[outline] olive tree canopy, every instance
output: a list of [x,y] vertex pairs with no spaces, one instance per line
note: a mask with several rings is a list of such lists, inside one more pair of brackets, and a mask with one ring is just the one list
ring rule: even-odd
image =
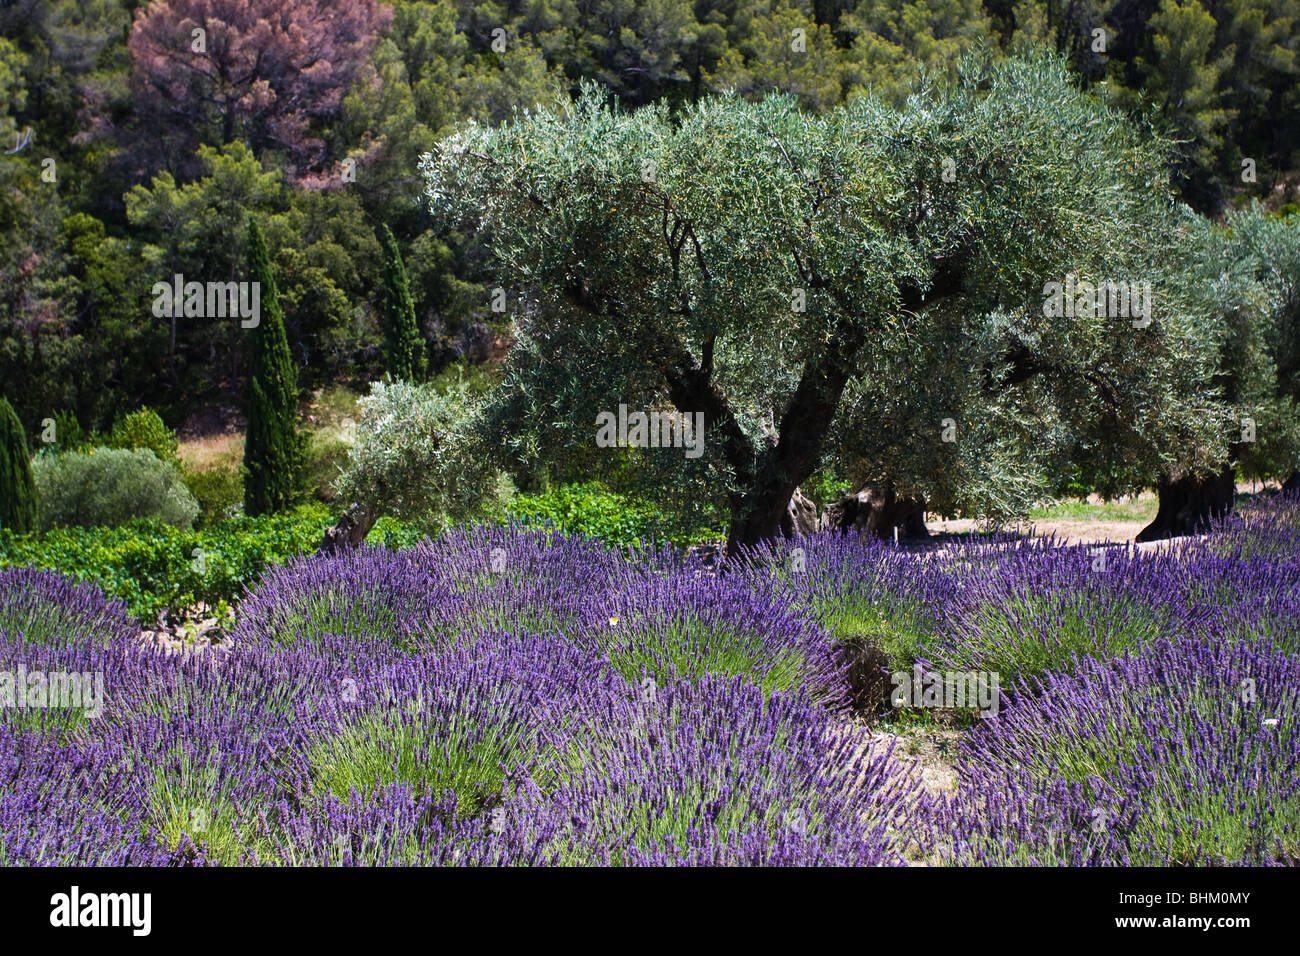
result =
[[[997,64],[969,58],[952,79],[920,88],[900,110],[867,96],[822,115],[806,114],[792,98],[713,97],[674,116],[659,106],[620,113],[589,88],[578,102],[523,115],[497,128],[465,126],[422,160],[430,206],[446,223],[477,228],[490,248],[517,335],[505,378],[478,421],[491,431],[502,466],[585,453],[595,444],[600,413],[667,410],[704,417],[703,455],[663,447],[643,453],[679,494],[719,499],[729,508],[731,544],[749,544],[777,536],[797,486],[824,466],[857,483],[929,500],[936,510],[1003,516],[1020,513],[1072,468],[1086,467],[1103,484],[1149,483],[1174,457],[1210,460],[1223,452],[1223,410],[1207,389],[1216,356],[1214,337],[1166,274],[1186,219],[1171,197],[1162,142],[1072,83],[1060,61],[1040,56]],[[1108,280],[1134,297],[1107,296]]]

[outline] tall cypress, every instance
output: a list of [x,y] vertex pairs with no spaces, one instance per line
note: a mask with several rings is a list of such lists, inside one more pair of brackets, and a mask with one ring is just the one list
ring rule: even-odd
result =
[[27,533],[35,530],[37,525],[37,495],[31,467],[31,459],[23,427],[8,399],[0,396],[0,527],[9,529],[17,533]]
[[426,348],[416,320],[414,304],[404,264],[395,238],[389,227],[384,223],[379,234],[384,256],[381,309],[383,318],[387,369],[392,378],[415,382],[421,381],[426,377],[428,364]]
[[244,505],[246,513],[254,516],[284,510],[291,505],[299,486],[303,456],[302,442],[296,428],[298,391],[296,372],[289,349],[276,287],[265,242],[256,221],[250,218],[248,229],[248,256],[249,280],[260,283],[260,321],[252,331],[251,368],[247,406],[247,427],[244,462]]

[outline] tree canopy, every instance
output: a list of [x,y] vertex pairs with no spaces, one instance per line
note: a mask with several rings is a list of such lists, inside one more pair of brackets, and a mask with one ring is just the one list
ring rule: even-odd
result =
[[[660,448],[675,483],[695,495],[726,495],[735,542],[748,543],[774,535],[794,489],[831,460],[849,477],[903,488],[957,510],[1014,514],[1046,487],[1062,459],[1123,460],[1136,480],[1151,479],[1178,448],[1215,452],[1217,420],[1195,398],[1215,359],[1214,344],[1171,281],[1168,257],[1180,227],[1161,140],[1078,87],[1060,61],[1039,56],[997,64],[972,56],[954,82],[926,88],[897,109],[869,96],[814,116],[787,95],[749,102],[734,96],[711,97],[673,117],[662,106],[620,113],[592,89],[574,107],[543,110],[495,128],[468,125],[424,160],[431,206],[451,223],[481,230],[514,304],[518,338],[502,388],[487,415],[518,462],[591,443],[596,414],[620,406],[704,414],[707,452],[697,464]],[[1048,283],[1147,283],[1151,313],[1051,315],[1044,303]]]

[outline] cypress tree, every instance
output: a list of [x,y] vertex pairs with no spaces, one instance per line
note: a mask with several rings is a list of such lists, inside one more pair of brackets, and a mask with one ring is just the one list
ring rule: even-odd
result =
[[288,346],[276,287],[265,242],[256,221],[250,218],[248,229],[249,280],[260,283],[260,321],[253,330],[244,463],[244,504],[246,513],[254,516],[284,510],[292,504],[299,485],[302,466],[302,444],[296,428],[298,388],[296,372]]
[[31,460],[23,427],[8,399],[0,396],[0,527],[9,529],[17,533],[27,533],[35,530],[37,523],[37,495],[31,467]]
[[427,371],[427,357],[425,344],[416,321],[414,303],[403,261],[396,241],[389,227],[383,224],[379,236],[384,255],[381,309],[383,318],[387,369],[392,378],[415,382],[423,381]]

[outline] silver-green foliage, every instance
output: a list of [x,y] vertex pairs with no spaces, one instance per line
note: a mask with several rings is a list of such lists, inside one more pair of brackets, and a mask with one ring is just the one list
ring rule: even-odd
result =
[[463,383],[454,383],[443,392],[433,385],[398,381],[373,383],[370,394],[360,400],[357,436],[335,488],[344,501],[359,501],[383,514],[435,524],[446,518],[463,519],[497,514],[510,491],[508,484],[487,465],[488,457],[478,445],[470,427],[479,408],[474,397]]
[[[887,482],[951,509],[1002,515],[1021,513],[1072,461],[1123,461],[1129,482],[1150,480],[1173,460],[1222,453],[1224,408],[1214,404],[1215,336],[1177,285],[1171,258],[1184,217],[1171,196],[1164,143],[1103,101],[1077,88],[1060,60],[1038,56],[997,64],[972,55],[949,82],[924,85],[899,110],[867,95],[822,115],[806,114],[790,96],[750,103],[733,96],[709,98],[675,116],[659,106],[619,113],[592,88],[578,102],[521,116],[495,129],[466,125],[423,159],[428,200],[445,222],[481,226],[510,297],[518,335],[506,377],[481,417],[500,438],[491,449],[503,463],[576,455],[592,443],[594,415],[622,404],[706,413],[706,452],[698,462],[662,449],[666,482],[730,502],[734,528],[752,512],[766,512],[760,538],[794,486],[827,465],[856,482]],[[1153,321],[1139,328],[1128,316],[1049,317],[1043,307],[1044,285],[1067,277],[1152,283]],[[945,419],[955,424],[955,441],[943,441]]]
[[86,451],[38,455],[32,467],[39,496],[39,519],[42,532],[58,526],[74,527],[118,526],[135,519],[154,519],[188,531],[199,512],[199,505],[181,478],[175,465],[160,460],[151,450],[143,449],[92,448]]

